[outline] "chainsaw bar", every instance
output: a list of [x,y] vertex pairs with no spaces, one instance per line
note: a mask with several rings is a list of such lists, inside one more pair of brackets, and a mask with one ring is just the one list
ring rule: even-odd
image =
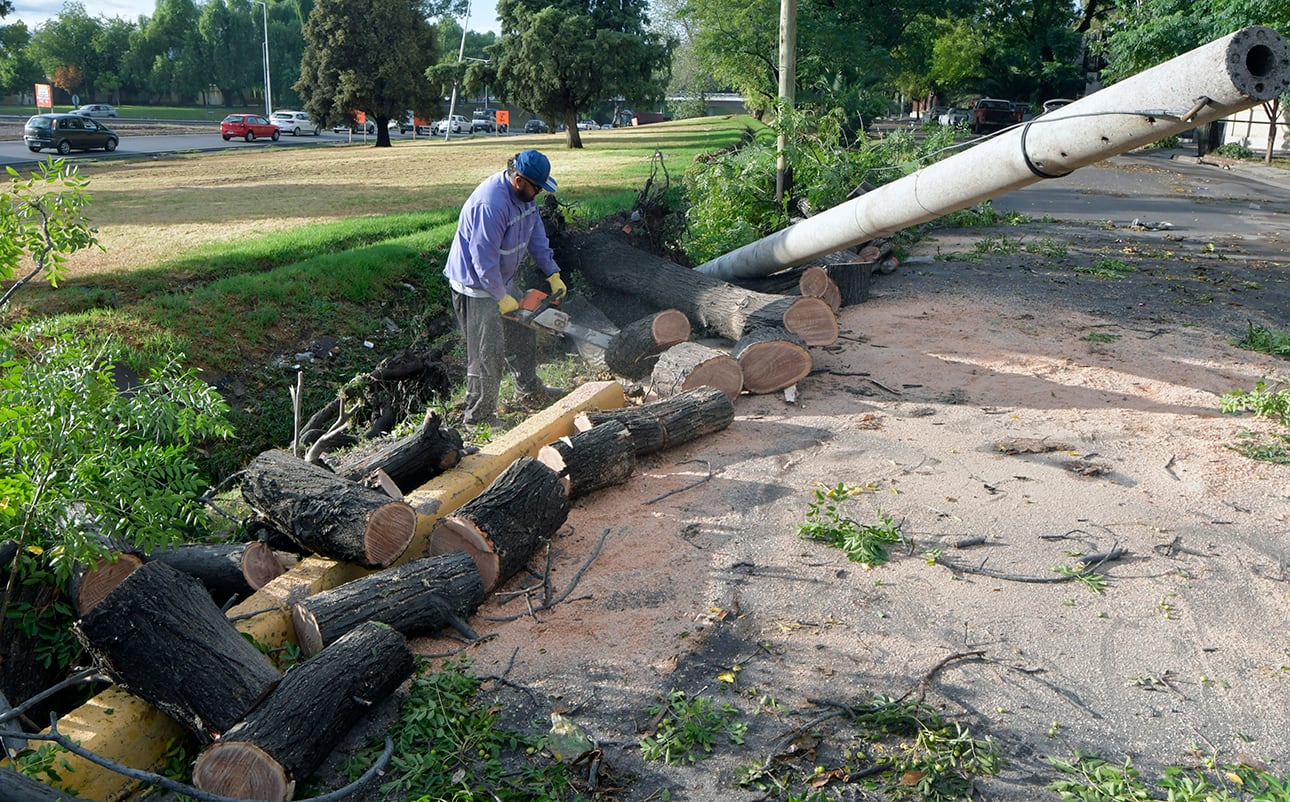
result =
[[535,327],[577,340],[589,343],[603,349],[608,347],[610,340],[610,336],[600,331],[589,328],[573,322],[568,314],[549,306],[529,319],[528,324]]

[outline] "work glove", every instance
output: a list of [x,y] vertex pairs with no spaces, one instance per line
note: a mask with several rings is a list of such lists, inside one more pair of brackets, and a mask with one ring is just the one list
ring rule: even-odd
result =
[[547,280],[553,296],[562,296],[567,295],[567,288],[560,276],[560,272],[558,271],[548,276]]
[[516,311],[519,307],[518,301],[513,297],[506,293],[498,302],[499,312],[502,315],[507,315]]

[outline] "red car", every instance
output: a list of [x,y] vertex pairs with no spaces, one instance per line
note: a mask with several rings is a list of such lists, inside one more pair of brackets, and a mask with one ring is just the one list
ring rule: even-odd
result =
[[279,127],[261,116],[246,114],[230,114],[221,121],[220,128],[222,138],[227,141],[235,137],[242,137],[248,142],[252,142],[258,137],[267,137],[277,142],[281,135]]

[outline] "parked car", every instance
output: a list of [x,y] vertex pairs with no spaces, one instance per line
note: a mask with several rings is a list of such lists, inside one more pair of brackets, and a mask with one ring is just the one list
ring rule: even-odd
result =
[[1022,114],[1014,105],[1013,101],[991,98],[982,98],[975,101],[969,110],[970,117],[969,124],[973,134],[979,134],[992,130],[998,130],[1022,122]]
[[576,124],[577,130],[599,130],[599,124],[592,120],[581,120]]
[[227,141],[233,138],[242,138],[248,142],[252,142],[261,137],[267,137],[275,141],[279,141],[281,132],[279,127],[262,116],[247,114],[230,114],[221,121],[220,132],[223,139]]
[[969,123],[970,115],[967,110],[952,107],[939,116],[939,122],[946,126]]
[[490,109],[480,109],[473,112],[470,128],[471,133],[485,132],[494,134],[497,130],[497,125],[495,119],[495,111]]
[[278,126],[281,132],[290,134],[298,137],[302,132],[311,133],[315,136],[319,135],[320,129],[310,118],[306,111],[279,110],[274,112],[268,120]]
[[462,115],[452,115],[450,118],[438,121],[434,123],[433,132],[436,135],[445,135],[450,129],[452,133],[461,133],[469,129],[469,123]]
[[113,106],[106,104],[87,104],[72,111],[71,113],[87,117],[97,117],[114,118],[118,117],[118,112]]
[[547,133],[549,129],[547,125],[543,120],[534,118],[529,120],[525,123],[524,130],[525,134],[542,133]]
[[333,133],[345,133],[349,132],[361,134],[364,133],[371,135],[376,134],[376,127],[375,122],[369,119],[362,124],[356,124],[340,123],[332,127]]
[[25,124],[23,140],[31,152],[39,152],[44,148],[52,148],[64,156],[73,150],[103,149],[108,152],[114,151],[119,143],[119,137],[115,132],[92,119],[78,114],[39,114],[29,118]]

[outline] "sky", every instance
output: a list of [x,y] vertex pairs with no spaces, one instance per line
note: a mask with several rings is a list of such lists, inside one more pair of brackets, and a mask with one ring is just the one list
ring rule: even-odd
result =
[[[139,16],[152,16],[156,7],[156,0],[80,0],[90,16],[112,18],[116,17],[135,22]],[[14,11],[0,20],[0,25],[13,23],[20,20],[25,22],[29,30],[34,30],[38,25],[60,13],[65,0],[13,0]],[[472,0],[470,19],[466,26],[468,30],[498,32],[499,26],[496,20],[495,0]]]

